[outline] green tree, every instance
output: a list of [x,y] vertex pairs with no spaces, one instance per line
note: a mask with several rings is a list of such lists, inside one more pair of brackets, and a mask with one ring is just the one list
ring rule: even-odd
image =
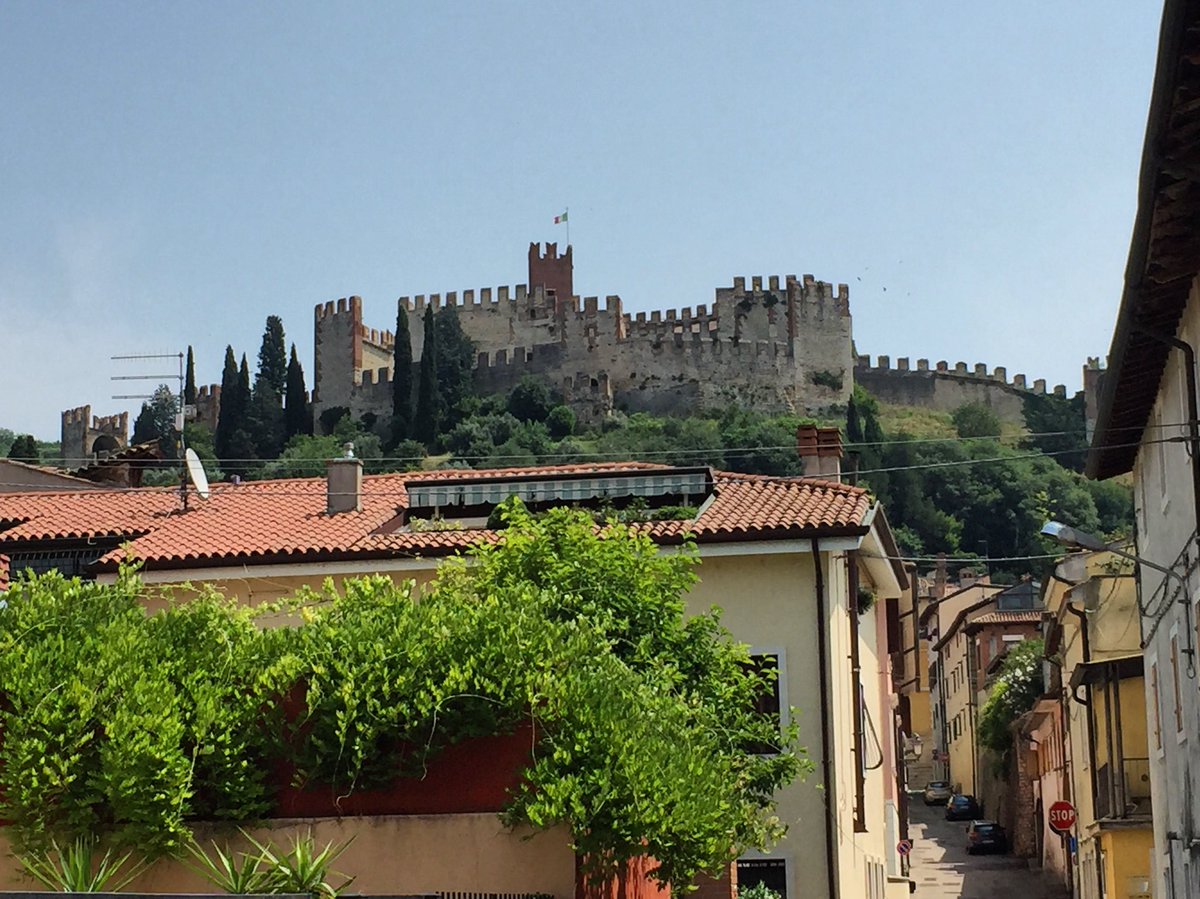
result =
[[1002,430],[1000,419],[991,408],[981,403],[974,402],[964,404],[956,408],[951,415],[958,436],[965,438],[994,437],[1000,436]]
[[227,345],[222,376],[220,402],[216,430],[214,436],[214,447],[218,457],[222,459],[231,458],[230,443],[233,433],[243,426],[245,408],[240,405],[239,374],[236,360],[232,346]]
[[252,438],[256,457],[262,459],[273,459],[280,453],[286,440],[284,410],[280,404],[279,397],[263,375],[259,375],[256,379],[252,392],[247,417],[248,432]]
[[545,422],[552,408],[557,404],[557,399],[543,379],[530,375],[524,375],[508,394],[507,410],[518,419],[527,422]]
[[427,446],[432,446],[439,434],[442,412],[442,400],[438,378],[438,343],[433,310],[432,306],[427,306],[424,315],[424,339],[420,366],[415,421],[413,425],[413,436]]
[[144,402],[135,423],[131,440],[135,444],[145,443],[157,440],[161,451],[168,460],[178,458],[178,433],[175,426],[178,409],[177,399],[167,384],[161,384],[156,389],[150,401]]
[[574,411],[567,405],[557,405],[551,409],[547,416],[546,423],[551,437],[560,440],[574,433],[576,425],[576,417]]
[[24,434],[15,437],[9,448],[8,457],[10,459],[36,464],[40,463],[40,455],[37,441],[32,435]]
[[284,427],[285,441],[297,435],[312,434],[312,414],[307,394],[303,370],[298,358],[296,348],[293,343],[287,373],[285,416]]
[[1070,399],[1053,394],[1040,394],[1029,392],[1023,396],[1023,412],[1026,427],[1031,435],[1024,441],[1023,446],[1053,455],[1059,464],[1074,471],[1082,472],[1086,461],[1087,449],[1085,401],[1082,391]]
[[456,305],[445,305],[435,314],[435,326],[437,333],[437,371],[439,388],[442,398],[443,418],[442,427],[451,428],[461,419],[463,412],[460,404],[472,394],[473,380],[473,370],[476,352],[475,346],[463,330]]
[[989,749],[1006,759],[1011,755],[1013,739],[1011,726],[1018,716],[1029,710],[1045,690],[1043,672],[1044,642],[1038,638],[1019,643],[1010,650],[1002,663],[1000,672],[980,713],[977,737],[978,744]]
[[185,405],[195,405],[197,392],[193,347],[189,344],[187,352],[184,398]]
[[394,446],[409,438],[412,430],[412,395],[413,391],[412,370],[412,346],[407,307],[403,301],[399,301],[398,306],[395,333],[392,390],[392,417],[390,427],[390,446]]
[[277,316],[271,315],[267,317],[258,357],[258,368],[256,380],[261,379],[265,381],[268,388],[278,398],[282,399],[286,387],[288,364],[282,320]]

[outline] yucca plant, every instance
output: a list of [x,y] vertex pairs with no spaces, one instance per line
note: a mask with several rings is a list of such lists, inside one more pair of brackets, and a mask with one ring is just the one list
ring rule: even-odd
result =
[[111,848],[105,851],[99,862],[95,861],[96,841],[89,837],[80,837],[63,849],[53,838],[48,849],[17,856],[18,861],[30,875],[50,890],[66,892],[115,892],[121,890],[146,869],[145,862],[135,863],[122,873],[134,853],[128,852],[118,858],[114,856]]
[[188,865],[220,890],[230,894],[257,894],[274,892],[272,872],[262,851],[255,853],[248,852],[234,853],[227,846],[223,849],[214,840],[212,857],[198,842],[192,841],[187,850],[198,863]]
[[276,851],[270,844],[263,844],[242,830],[244,835],[259,852],[270,878],[270,893],[307,893],[319,899],[336,899],[353,883],[353,876],[336,887],[329,883],[331,877],[343,878],[347,876],[330,868],[353,841],[353,837],[337,847],[332,841],[319,850],[310,832],[305,836],[293,836],[291,851],[285,853]]

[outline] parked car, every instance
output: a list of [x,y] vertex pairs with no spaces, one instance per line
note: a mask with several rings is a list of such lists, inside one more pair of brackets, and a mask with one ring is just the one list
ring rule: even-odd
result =
[[981,818],[983,813],[980,805],[974,796],[967,794],[953,794],[946,804],[945,820],[970,820]]
[[923,798],[926,805],[944,804],[950,799],[953,794],[951,784],[947,781],[929,781],[923,791]]
[[1003,827],[995,822],[987,820],[973,820],[966,829],[967,838],[966,851],[968,855],[986,851],[1006,852],[1008,848],[1007,836]]

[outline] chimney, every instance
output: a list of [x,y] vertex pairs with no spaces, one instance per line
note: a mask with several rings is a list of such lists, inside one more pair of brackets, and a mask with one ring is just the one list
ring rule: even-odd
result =
[[327,460],[327,513],[331,515],[353,511],[361,511],[362,477],[362,461],[353,456],[353,443],[345,443],[345,454],[342,458]]
[[839,428],[819,428],[814,425],[800,425],[796,431],[797,452],[801,460],[804,476],[840,482],[841,474],[842,444]]
[[938,554],[932,594],[935,599],[939,600],[945,597],[947,592],[947,587],[948,575],[947,568],[946,555],[944,552]]

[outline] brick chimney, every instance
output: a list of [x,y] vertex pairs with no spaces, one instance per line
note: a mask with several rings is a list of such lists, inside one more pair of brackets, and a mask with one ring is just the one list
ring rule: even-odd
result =
[[353,443],[346,443],[344,457],[327,461],[327,514],[332,515],[353,511],[361,511],[362,479],[362,461],[353,456]]
[[836,428],[819,428],[813,425],[800,425],[796,431],[797,451],[802,463],[803,476],[841,482],[841,460],[843,455],[840,430]]

